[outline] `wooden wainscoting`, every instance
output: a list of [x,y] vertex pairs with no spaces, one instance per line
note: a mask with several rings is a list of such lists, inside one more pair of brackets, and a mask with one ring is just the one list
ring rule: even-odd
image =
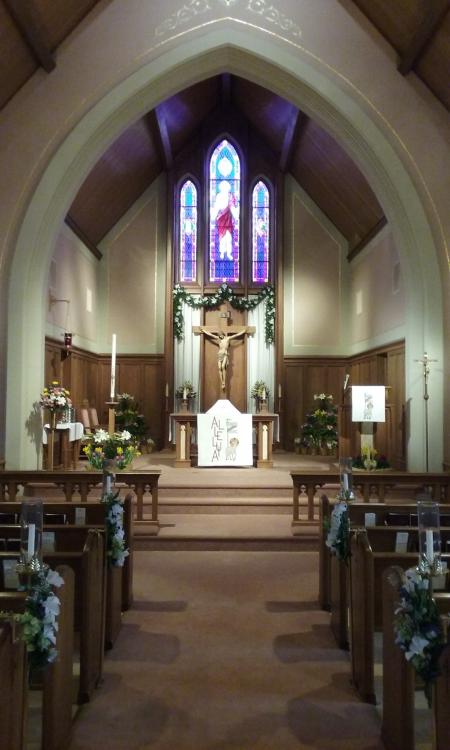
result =
[[289,409],[283,411],[281,417],[284,437],[283,446],[292,451],[294,438],[298,435],[306,414],[312,408],[314,401],[314,395],[322,392],[333,395],[335,404],[341,404],[343,384],[346,373],[350,375],[349,385],[390,385],[389,398],[391,409],[390,461],[395,468],[406,469],[405,438],[405,350],[403,341],[388,346],[350,357],[301,357],[285,356],[283,363],[284,375],[283,404],[289,404]]
[[[108,416],[106,403],[109,399],[111,359],[110,355],[92,353],[74,347],[68,356],[60,342],[46,338],[45,351],[45,382],[48,383],[57,378],[71,393],[71,397],[75,408],[80,408],[83,400],[88,398],[90,405],[96,407],[99,419],[102,424],[107,424]],[[163,354],[131,355],[117,355],[116,376],[116,393],[128,392],[135,397],[149,426],[150,434],[160,448],[164,439],[164,378],[165,359]]]

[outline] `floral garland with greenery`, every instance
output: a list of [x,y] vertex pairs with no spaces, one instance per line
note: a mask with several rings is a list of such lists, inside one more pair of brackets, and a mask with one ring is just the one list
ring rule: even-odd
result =
[[53,588],[58,588],[65,582],[61,576],[46,565],[38,570],[34,570],[31,574],[30,586],[25,603],[25,612],[17,614],[2,612],[0,616],[4,619],[13,618],[21,627],[21,638],[26,644],[30,668],[41,668],[55,661],[58,652],[55,647],[58,628],[57,618],[60,612],[60,600],[54,593]]
[[183,323],[182,306],[183,302],[195,309],[203,308],[211,310],[227,300],[236,310],[252,310],[265,299],[265,341],[267,345],[273,343],[275,338],[275,292],[273,286],[269,284],[263,286],[255,297],[251,299],[247,297],[236,295],[233,289],[225,281],[214,294],[206,295],[193,295],[180,285],[176,284],[173,290],[174,323],[173,324],[174,336],[180,342],[183,338]]
[[119,492],[109,492],[103,496],[102,501],[106,506],[107,542],[107,553],[108,565],[116,567],[123,567],[126,558],[129,554],[129,550],[125,547],[125,537],[123,525],[123,512],[124,514],[123,502],[119,497]]
[[437,606],[429,591],[429,578],[422,576],[417,569],[411,568],[404,572],[402,585],[400,589],[400,601],[395,613],[394,629],[396,637],[396,642],[405,653],[405,657],[412,665],[424,683],[424,693],[431,707],[432,685],[440,673],[438,662],[444,643],[444,638],[442,626]]
[[129,431],[116,432],[111,435],[103,429],[98,429],[92,436],[88,436],[89,441],[83,450],[92,468],[99,470],[103,470],[106,461],[114,460],[117,470],[124,470],[131,462],[135,456],[140,455],[136,447],[133,437]]
[[353,499],[353,493],[347,491],[338,496],[338,501],[332,511],[329,521],[325,527],[327,534],[326,545],[337,558],[347,564],[350,557],[350,531],[347,500]]

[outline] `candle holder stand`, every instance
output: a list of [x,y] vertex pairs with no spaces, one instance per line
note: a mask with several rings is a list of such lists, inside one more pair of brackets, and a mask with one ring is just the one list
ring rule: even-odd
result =
[[108,434],[113,435],[115,431],[115,413],[119,402],[117,401],[112,400],[105,402],[108,407]]

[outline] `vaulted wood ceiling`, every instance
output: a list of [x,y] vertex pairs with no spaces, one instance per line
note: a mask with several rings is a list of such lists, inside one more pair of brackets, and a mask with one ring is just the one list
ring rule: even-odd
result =
[[[90,172],[70,208],[67,221],[97,255],[98,243],[159,174],[169,169],[194,142],[203,122],[218,108],[231,107],[248,125],[249,132],[271,151],[282,172],[290,172],[314,201],[348,240],[352,255],[384,224],[383,212],[364,176],[336,141],[323,129],[288,102],[262,88],[242,79],[224,74],[198,84],[170,98],[130,127],[110,146]],[[102,11],[94,8],[100,0],[0,0],[0,107],[4,106],[40,66],[49,74],[58,62],[58,47],[81,21],[89,23],[89,13]],[[352,0],[364,23],[369,20],[397,51],[399,76],[413,71],[444,105],[450,110],[450,0]]]

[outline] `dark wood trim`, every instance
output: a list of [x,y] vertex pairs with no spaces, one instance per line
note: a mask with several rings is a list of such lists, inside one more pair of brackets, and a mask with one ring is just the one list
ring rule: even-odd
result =
[[101,260],[103,256],[101,252],[95,244],[91,241],[73,218],[68,213],[65,218],[65,223],[83,243],[92,254],[99,260]]
[[361,239],[355,247],[347,254],[347,259],[350,263],[367,245],[387,224],[387,220],[384,215],[373,227],[366,235],[363,239]]
[[44,69],[48,73],[55,69],[56,63],[51,51],[46,35],[46,31],[38,10],[32,0],[4,0],[4,3],[17,27],[37,61]]
[[155,138],[160,157],[165,170],[169,170],[172,168],[174,160],[166,118],[165,117],[161,107],[158,106],[147,115],[151,129]]
[[424,5],[425,8],[422,20],[415,32],[407,48],[401,56],[398,66],[398,71],[404,76],[412,70],[426,49],[443,20],[449,9],[449,0],[429,0]]
[[310,365],[321,364],[325,361],[337,365],[345,366],[354,362],[380,354],[387,354],[396,350],[404,349],[405,341],[402,339],[358,353],[347,355],[284,355],[283,360],[285,366],[296,366],[305,363]]
[[231,106],[232,100],[232,76],[228,73],[222,73],[220,77],[220,98],[222,106],[225,109]]
[[297,145],[297,140],[304,123],[303,123],[305,116],[296,108],[292,106],[292,116],[285,131],[280,157],[279,167],[282,173],[288,172],[290,169],[293,154]]

